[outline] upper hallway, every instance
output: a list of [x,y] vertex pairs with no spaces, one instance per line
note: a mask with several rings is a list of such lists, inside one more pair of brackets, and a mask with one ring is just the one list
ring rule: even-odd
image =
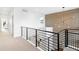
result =
[[[9,8],[11,7],[8,7],[4,8],[6,7],[1,7],[0,18],[1,18],[0,21],[1,22],[0,25],[0,31],[3,32],[8,32],[11,36],[16,37],[20,37],[21,35],[21,26],[26,27],[27,27],[43,30],[53,32],[58,32],[63,29],[72,28],[78,28],[79,23],[78,25],[79,17],[78,18],[79,13],[79,8],[71,7],[64,7],[66,8],[58,7],[13,7]],[[36,37],[33,33],[32,37]],[[30,37],[32,33],[30,30]],[[26,34],[26,32],[23,32],[23,34]],[[23,37],[26,38],[26,36]],[[45,36],[47,36],[46,34]]]
[[[7,28],[8,27],[7,31],[13,36],[15,37],[20,36],[21,33],[20,30],[21,32],[20,27],[22,26],[34,28],[43,29],[45,30],[46,27],[46,30],[50,30],[48,29],[51,28],[50,31],[54,31],[57,32],[58,30],[56,29],[58,29],[62,30],[60,28],[64,29],[64,27],[69,28],[70,26],[71,25],[67,22],[71,21],[72,17],[71,18],[72,15],[67,12],[66,14],[66,11],[69,11],[74,10],[79,8],[77,7],[64,7],[66,8],[58,7],[0,7],[0,19],[1,17],[0,22],[1,20],[0,26],[1,24],[0,29],[2,31],[6,31],[3,27],[3,21],[5,24],[5,21],[7,25],[5,27]],[[67,19],[71,19],[67,21],[65,21],[64,21],[64,16],[66,16],[66,19],[65,20]],[[52,16],[50,15],[55,14]],[[77,11],[76,13],[78,13]],[[54,19],[53,17],[54,15]],[[55,15],[56,14],[58,15]],[[65,14],[67,15],[64,15]],[[73,21],[74,23],[74,20]]]

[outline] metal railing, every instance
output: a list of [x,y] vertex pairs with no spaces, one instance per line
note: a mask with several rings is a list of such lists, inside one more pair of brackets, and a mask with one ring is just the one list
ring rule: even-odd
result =
[[48,31],[37,29],[25,27],[21,27],[21,37],[22,37],[27,40],[31,41],[36,47],[40,47],[42,50],[47,51],[63,51],[65,47],[67,47],[77,50],[79,50],[79,29],[65,29],[61,31],[58,33]]
[[31,41],[36,47],[40,47],[42,50],[47,51],[59,51],[60,50],[59,45],[59,33],[52,32],[38,29],[31,28],[25,27],[21,27],[21,37],[22,37],[27,40]]
[[64,49],[66,44],[64,43],[66,42],[65,39],[66,39],[65,36],[66,38],[65,32],[65,28],[63,31],[62,29],[59,33],[59,46],[63,51]]
[[68,32],[68,47],[79,51],[79,29],[69,29]]
[[61,48],[65,49],[63,48],[68,47],[75,50],[79,50],[79,29],[65,29],[59,32],[59,37],[60,45],[59,43],[60,48]]

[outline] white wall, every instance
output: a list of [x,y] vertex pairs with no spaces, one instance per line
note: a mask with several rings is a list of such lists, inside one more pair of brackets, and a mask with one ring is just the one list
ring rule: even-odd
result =
[[[7,16],[2,15],[0,16],[1,20],[1,26],[0,24],[1,28],[1,31],[4,32],[8,32],[8,21]],[[6,25],[4,27],[3,24],[5,21],[6,23]]]
[[12,20],[12,15],[8,17],[8,31],[10,35],[13,35],[13,27],[11,26],[13,26],[12,22],[13,18]]
[[44,27],[45,25],[45,24],[44,22],[41,26],[40,19],[42,16],[39,14],[28,11],[29,12],[23,12],[21,8],[15,8],[14,11],[14,37],[17,37],[21,35],[21,26],[29,27],[36,28]]
[[7,15],[8,27],[8,33],[13,36],[13,18],[14,10],[15,9],[11,8]]
[[0,18],[0,33],[1,31],[2,25],[1,20],[1,16]]

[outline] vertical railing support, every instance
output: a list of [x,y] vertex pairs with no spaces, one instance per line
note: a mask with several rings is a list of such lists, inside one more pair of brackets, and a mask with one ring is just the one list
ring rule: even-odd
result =
[[26,40],[28,40],[28,27],[26,27]]
[[35,35],[36,39],[36,43],[35,41],[36,48],[37,46],[37,29],[35,29],[36,37]]
[[21,25],[21,38],[23,35],[23,27]]
[[48,38],[48,52],[49,50],[49,36]]
[[65,47],[68,47],[68,31],[69,30],[65,29]]
[[58,43],[58,47],[57,45],[58,48],[58,52],[60,48],[59,47],[60,43],[59,45],[59,33],[57,33],[57,37],[58,41],[57,40]]

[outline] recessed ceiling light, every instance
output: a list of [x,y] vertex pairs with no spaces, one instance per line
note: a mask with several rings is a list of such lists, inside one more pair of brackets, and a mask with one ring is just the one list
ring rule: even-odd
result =
[[29,12],[27,10],[23,9],[21,10],[24,12]]

